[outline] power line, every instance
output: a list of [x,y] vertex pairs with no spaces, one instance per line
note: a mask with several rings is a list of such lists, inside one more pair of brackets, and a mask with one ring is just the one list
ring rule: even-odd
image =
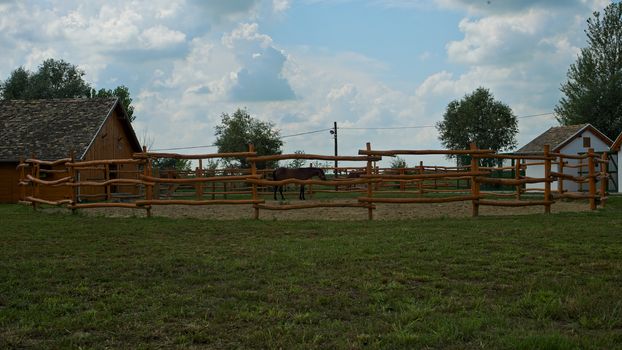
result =
[[432,125],[425,125],[423,126],[411,126],[391,127],[340,127],[339,129],[360,130],[380,130],[399,129],[414,129],[427,128],[436,127]]
[[[204,145],[194,146],[180,147],[166,148],[149,150],[152,151],[165,151],[182,150],[191,149],[206,148],[217,147],[216,143],[209,145]],[[328,128],[325,128],[327,129],[323,129],[306,132],[288,135],[281,136],[280,138],[286,138],[304,135],[309,134],[317,133],[327,131],[332,129]]]
[[[407,126],[385,127],[339,127],[339,129],[346,130],[388,130],[411,129],[435,128],[436,125],[423,125],[419,126]],[[216,143],[209,145],[191,146],[183,147],[179,147],[160,149],[150,150],[153,151],[165,151],[182,150],[191,149],[206,148],[217,147]],[[318,133],[333,130],[332,128],[325,128],[323,129],[313,130],[311,131],[281,136],[281,139],[294,137]],[[529,118],[545,116],[550,115],[554,115],[554,112],[549,112],[545,113],[535,114],[532,115],[518,116],[517,119]]]
[[279,138],[287,138],[292,137],[299,136],[316,133],[327,131],[331,130],[331,128],[327,128],[323,129],[306,132],[282,136]]
[[542,116],[549,115],[553,115],[556,113],[554,112],[547,112],[549,113],[545,113],[530,115],[516,117],[520,119],[525,118],[529,118]]
[[163,151],[182,150],[189,149],[208,148],[215,147],[218,145],[213,144],[211,145],[193,146],[181,147],[169,148],[161,149],[157,149],[149,150],[153,152],[158,151]]

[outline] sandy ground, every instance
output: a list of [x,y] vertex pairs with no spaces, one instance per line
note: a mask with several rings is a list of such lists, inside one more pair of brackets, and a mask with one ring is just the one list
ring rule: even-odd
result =
[[[454,203],[431,204],[377,204],[374,213],[374,219],[381,220],[394,220],[424,218],[459,217],[470,217],[472,210],[470,202],[452,202]],[[251,205],[217,205],[197,206],[164,205],[152,207],[152,216],[179,218],[194,218],[218,220],[226,220],[252,218],[253,210]],[[367,208],[311,208],[299,210],[260,210],[260,219],[265,220],[367,220]],[[503,215],[519,215],[544,213],[544,206],[520,207],[516,208],[504,207],[480,206],[480,216]],[[85,215],[115,217],[146,217],[146,211],[142,210],[119,208],[93,208],[79,211]],[[579,201],[567,202],[559,201],[551,206],[551,212],[573,212],[589,210],[589,204],[585,201]],[[279,201],[267,201],[266,204],[279,205]],[[288,201],[288,204],[299,204],[300,201]],[[305,203],[320,203],[320,201],[308,200]]]

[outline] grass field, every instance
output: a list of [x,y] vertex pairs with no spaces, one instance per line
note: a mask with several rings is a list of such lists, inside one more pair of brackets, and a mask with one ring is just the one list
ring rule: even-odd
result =
[[28,207],[0,204],[0,348],[374,348],[609,349],[622,348],[622,198],[614,198],[603,211],[584,213],[407,221],[215,221],[186,219],[144,218],[110,219],[34,212]]

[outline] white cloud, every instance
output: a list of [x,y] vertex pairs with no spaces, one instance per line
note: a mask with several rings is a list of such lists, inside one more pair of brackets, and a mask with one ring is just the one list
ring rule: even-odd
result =
[[276,13],[282,13],[289,9],[290,5],[290,0],[273,0],[272,3],[273,11]]
[[258,23],[242,23],[230,33],[226,33],[222,38],[222,43],[229,48],[234,48],[237,42],[244,41],[259,44],[260,47],[265,48],[272,44],[272,39],[267,35],[259,33],[258,27]]
[[142,46],[147,49],[155,48],[156,49],[160,49],[185,42],[186,36],[185,34],[179,31],[173,30],[161,25],[157,25],[146,29],[138,36],[139,40],[143,45]]

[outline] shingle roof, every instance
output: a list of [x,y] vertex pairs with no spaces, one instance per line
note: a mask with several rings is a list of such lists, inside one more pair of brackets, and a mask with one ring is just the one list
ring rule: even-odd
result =
[[38,159],[53,160],[67,157],[74,150],[76,158],[81,159],[84,155],[106,119],[117,105],[117,98],[101,98],[85,99],[78,99],[19,100],[0,100],[0,161],[16,161],[23,157],[30,157],[33,153]]
[[552,127],[515,152],[517,154],[536,154],[543,153],[543,148],[546,144],[550,145],[552,151],[557,151],[565,142],[583,129],[592,125],[588,124],[579,124],[577,125],[562,126],[556,127]]

